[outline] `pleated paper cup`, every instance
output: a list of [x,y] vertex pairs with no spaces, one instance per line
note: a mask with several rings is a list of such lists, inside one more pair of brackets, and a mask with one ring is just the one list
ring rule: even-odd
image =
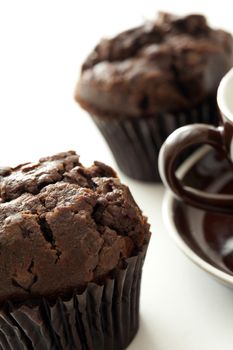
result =
[[146,244],[143,249],[138,255],[127,259],[124,268],[116,269],[113,273],[111,278],[106,278],[105,282],[101,285],[93,283],[89,283],[86,288],[81,294],[74,292],[71,298],[66,299],[60,297],[53,301],[42,298],[34,300],[28,300],[20,304],[16,304],[8,301],[0,308],[0,349],[9,350],[7,349],[28,350],[74,349],[81,350],[122,350],[126,348],[134,337],[137,332],[139,325],[139,305],[141,278],[142,268],[147,248]]
[[[181,112],[171,113],[163,113],[147,117],[130,117],[120,116],[117,118],[105,118],[92,114],[91,116],[97,126],[104,137],[111,150],[120,170],[128,176],[134,179],[151,182],[161,182],[158,170],[158,157],[159,151],[163,143],[170,134],[176,129],[187,124],[197,123],[218,124],[219,113],[216,102],[216,97],[207,100],[195,108]],[[185,158],[193,152],[192,150],[185,154]]]

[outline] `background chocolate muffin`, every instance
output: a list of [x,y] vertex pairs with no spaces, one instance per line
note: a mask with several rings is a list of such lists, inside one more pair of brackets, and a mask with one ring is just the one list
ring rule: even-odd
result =
[[86,60],[82,67],[81,76],[76,89],[75,98],[91,115],[107,141],[121,170],[128,175],[136,179],[150,181],[159,180],[157,168],[157,156],[161,145],[168,135],[175,129],[183,125],[197,122],[216,123],[218,112],[216,104],[216,93],[219,82],[232,65],[233,61],[233,45],[232,36],[222,30],[215,30],[209,27],[204,16],[198,15],[191,15],[184,17],[179,17],[165,13],[160,13],[157,19],[142,26],[123,32],[112,39],[105,39],[100,42]]
[[31,349],[125,349],[137,331],[141,273],[143,262],[150,236],[148,223],[133,199],[128,188],[121,184],[115,173],[110,167],[98,162],[87,168],[82,166],[76,153],[72,151],[41,159],[38,163],[29,163],[13,168],[0,168],[0,275],[1,279],[0,290],[0,349]]

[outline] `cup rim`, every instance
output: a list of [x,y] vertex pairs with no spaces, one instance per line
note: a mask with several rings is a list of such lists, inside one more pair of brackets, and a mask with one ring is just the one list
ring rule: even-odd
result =
[[229,83],[232,79],[233,81],[233,68],[231,68],[222,79],[219,85],[217,92],[217,103],[220,110],[223,115],[233,123],[233,111],[231,112],[226,100],[226,90],[228,89]]

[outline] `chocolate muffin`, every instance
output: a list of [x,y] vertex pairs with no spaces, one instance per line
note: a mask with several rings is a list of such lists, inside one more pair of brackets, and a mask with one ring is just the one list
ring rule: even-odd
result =
[[109,167],[97,161],[90,168],[84,168],[75,152],[71,151],[42,159],[37,163],[27,163],[14,168],[0,168],[0,175],[0,320],[0,349],[59,349],[98,350],[125,349],[138,330],[138,318],[141,272],[150,235],[148,222],[136,204],[128,188],[120,183],[115,172]]
[[177,128],[186,124],[201,122],[215,124],[218,117],[218,110],[216,104],[216,92],[220,80],[233,64],[233,40],[230,34],[222,30],[216,30],[209,27],[204,16],[194,14],[183,17],[179,17],[166,13],[160,13],[155,21],[148,22],[141,26],[121,33],[112,39],[104,39],[95,48],[83,64],[80,79],[77,85],[75,97],[82,107],[89,112],[105,138],[110,147],[121,170],[130,177],[141,180],[150,181],[158,181],[157,158],[160,147],[169,134]]

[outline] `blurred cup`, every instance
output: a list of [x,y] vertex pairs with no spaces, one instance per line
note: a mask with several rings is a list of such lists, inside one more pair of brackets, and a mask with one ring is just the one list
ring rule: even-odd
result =
[[233,67],[225,76],[222,80],[219,86],[217,96],[217,101],[221,116],[218,128],[207,124],[194,124],[184,126],[174,131],[165,141],[160,151],[159,158],[159,171],[163,182],[176,196],[188,204],[202,209],[213,210],[223,212],[233,212],[233,195],[227,194],[210,193],[198,190],[194,188],[185,185],[176,177],[176,161],[179,155],[190,146],[205,144],[210,145],[222,154],[228,160],[233,164]]

